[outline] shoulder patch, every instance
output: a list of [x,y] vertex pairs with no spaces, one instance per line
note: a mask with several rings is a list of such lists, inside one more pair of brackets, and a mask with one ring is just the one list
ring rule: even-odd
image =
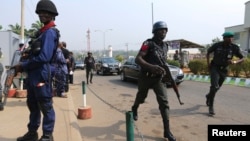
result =
[[148,49],[149,47],[149,43],[147,41],[143,42],[143,43],[140,50],[143,51],[149,50]]

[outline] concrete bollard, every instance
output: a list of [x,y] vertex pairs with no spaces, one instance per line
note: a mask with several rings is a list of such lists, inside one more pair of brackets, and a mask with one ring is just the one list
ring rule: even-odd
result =
[[87,106],[86,101],[86,88],[85,81],[82,81],[82,87],[83,101],[83,106],[79,107],[78,110],[78,119],[90,119],[92,116],[92,110],[90,106]]

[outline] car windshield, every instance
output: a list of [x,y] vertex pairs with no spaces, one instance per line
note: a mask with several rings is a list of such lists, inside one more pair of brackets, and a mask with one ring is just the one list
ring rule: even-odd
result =
[[113,58],[104,58],[102,59],[103,63],[116,63],[117,61]]
[[76,64],[83,64],[83,62],[78,61],[76,62],[74,63]]

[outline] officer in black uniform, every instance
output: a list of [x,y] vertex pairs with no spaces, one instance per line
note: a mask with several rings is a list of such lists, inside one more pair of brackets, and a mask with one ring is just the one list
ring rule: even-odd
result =
[[148,91],[151,87],[153,89],[156,95],[157,101],[159,105],[159,110],[160,110],[163,122],[164,130],[164,137],[169,139],[167,140],[172,141],[176,141],[175,137],[174,137],[170,131],[169,122],[169,107],[167,93],[166,89],[163,83],[162,82],[162,77],[164,73],[164,68],[160,67],[161,63],[158,57],[164,57],[165,61],[167,57],[168,46],[167,44],[163,42],[164,38],[165,38],[168,31],[168,28],[166,23],[162,21],[157,21],[153,26],[153,31],[152,29],[153,36],[154,37],[145,41],[144,41],[137,55],[135,60],[137,64],[141,65],[140,77],[139,75],[138,86],[138,90],[134,103],[132,107],[133,116],[134,120],[138,120],[138,115],[137,111],[140,104],[144,103],[148,93]]
[[[0,83],[0,111],[4,110],[4,104],[2,98],[2,83]],[[4,72],[4,68],[1,62],[0,63],[0,79],[1,81],[3,70]]]
[[86,73],[87,85],[89,81],[89,77],[90,79],[90,83],[92,83],[94,68],[95,70],[95,60],[93,56],[92,57],[92,52],[88,52],[88,56],[86,58],[85,56],[84,63],[86,67]]
[[[228,65],[232,64],[234,65],[244,61],[243,55],[242,54],[238,45],[232,43],[234,35],[234,33],[232,32],[226,32],[222,34],[223,38],[223,41],[221,42],[216,43],[209,48],[208,47],[206,58],[207,56],[207,64],[210,72],[211,84],[209,93],[206,96],[206,103],[208,107],[209,105],[209,115],[215,115],[214,109],[213,104],[214,106],[214,100],[216,92],[217,92],[222,85],[227,75],[228,71]],[[213,53],[213,58],[210,63],[210,54]],[[234,55],[235,56],[239,58],[238,60],[233,60]]]

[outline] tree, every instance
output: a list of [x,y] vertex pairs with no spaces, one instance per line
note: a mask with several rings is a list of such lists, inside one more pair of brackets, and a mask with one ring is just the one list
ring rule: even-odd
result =
[[204,45],[206,47],[202,48],[199,48],[199,50],[201,53],[202,54],[206,54],[207,53],[207,49],[213,45],[213,44],[221,41],[217,36],[216,38],[212,39],[212,43]]
[[29,29],[28,34],[28,36],[30,36],[34,37],[37,31],[39,31],[40,28],[43,27],[43,23],[39,22],[41,21],[35,21],[37,22],[33,23],[32,22],[31,29]]
[[2,30],[2,25],[0,25],[0,30]]
[[9,27],[11,31],[19,35],[21,34],[21,27],[17,22],[16,25],[11,25],[10,23]]
[[[26,29],[25,27],[24,31],[24,35],[30,37],[34,37],[35,34],[43,25],[44,24],[39,21],[34,22],[36,23],[32,23],[31,28],[32,29]],[[10,30],[15,33],[19,35],[21,34],[21,27],[17,22],[16,25],[9,25]],[[1,31],[1,27],[0,29]]]
[[124,58],[122,55],[119,55],[115,56],[115,59],[119,61],[119,62],[123,62]]

